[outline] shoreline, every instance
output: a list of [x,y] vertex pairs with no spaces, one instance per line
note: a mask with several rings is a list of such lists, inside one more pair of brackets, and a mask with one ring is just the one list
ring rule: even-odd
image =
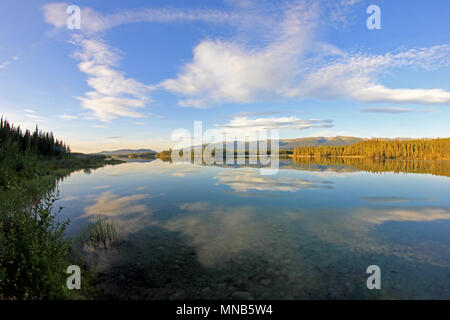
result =
[[436,159],[406,158],[380,158],[365,156],[295,156],[291,154],[286,156],[294,159],[297,158],[326,158],[330,159],[335,158],[340,158],[359,159],[382,160],[409,161],[450,161],[450,159]]

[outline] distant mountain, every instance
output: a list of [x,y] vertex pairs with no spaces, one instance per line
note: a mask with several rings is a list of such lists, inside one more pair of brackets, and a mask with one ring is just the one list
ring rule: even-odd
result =
[[93,154],[102,155],[121,155],[136,154],[151,153],[156,153],[157,152],[150,149],[118,149],[120,150],[108,151],[103,151]]
[[353,144],[365,140],[364,138],[343,136],[338,136],[334,137],[313,137],[290,139],[280,139],[279,148],[285,150],[289,150],[293,149],[298,146],[303,147],[318,146],[322,145],[331,146],[340,146]]
[[[285,139],[279,139],[279,150],[292,150],[298,146],[302,147],[317,146],[322,146],[320,145],[329,146],[340,146],[349,145],[360,142],[366,140],[365,138],[341,136],[335,137],[309,137],[305,138]],[[211,146],[215,146],[219,147],[221,143],[215,143]],[[237,149],[237,143],[235,140],[234,144],[234,148]],[[248,142],[245,143],[245,148],[248,149]],[[202,147],[206,147],[205,143]],[[270,143],[270,140],[267,142]]]

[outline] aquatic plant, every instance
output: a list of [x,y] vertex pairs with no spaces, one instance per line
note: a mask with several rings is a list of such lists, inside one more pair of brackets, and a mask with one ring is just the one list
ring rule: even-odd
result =
[[79,239],[81,242],[94,247],[95,248],[101,248],[106,249],[119,247],[123,240],[122,234],[120,232],[117,224],[114,220],[106,218],[100,214],[96,214],[88,223],[86,230],[80,235]]

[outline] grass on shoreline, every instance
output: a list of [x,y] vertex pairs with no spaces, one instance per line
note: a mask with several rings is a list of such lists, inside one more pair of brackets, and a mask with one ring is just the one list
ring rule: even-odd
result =
[[[19,147],[16,143],[1,144],[0,154],[0,300],[81,299],[91,298],[95,293],[94,287],[90,284],[94,277],[94,272],[86,268],[81,258],[73,256],[72,241],[64,236],[66,228],[71,221],[59,221],[58,216],[62,208],[57,209],[52,206],[58,198],[57,183],[75,171],[95,169],[107,165],[119,164],[125,162],[120,160],[80,154],[69,154],[58,156],[41,156],[32,152],[21,152]],[[81,290],[67,290],[66,281],[69,275],[65,273],[68,266],[74,264],[79,265],[83,271],[83,285]]]

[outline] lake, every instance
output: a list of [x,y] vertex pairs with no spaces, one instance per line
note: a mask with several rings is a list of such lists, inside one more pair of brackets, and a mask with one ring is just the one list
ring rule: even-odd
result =
[[[71,219],[68,236],[74,237],[85,229],[89,219],[99,214],[115,220],[126,240],[119,249],[86,251],[86,260],[96,260],[100,286],[108,297],[122,299],[450,299],[450,162],[413,162],[377,161],[365,159],[281,159],[279,172],[275,175],[261,175],[257,167],[248,165],[210,166],[165,162],[158,159],[153,161],[137,161],[101,168],[91,172],[76,172],[59,184],[60,199],[56,204],[64,206],[61,217]],[[381,290],[369,290],[365,282],[369,276],[366,272],[369,265],[378,265],[381,271]]]

